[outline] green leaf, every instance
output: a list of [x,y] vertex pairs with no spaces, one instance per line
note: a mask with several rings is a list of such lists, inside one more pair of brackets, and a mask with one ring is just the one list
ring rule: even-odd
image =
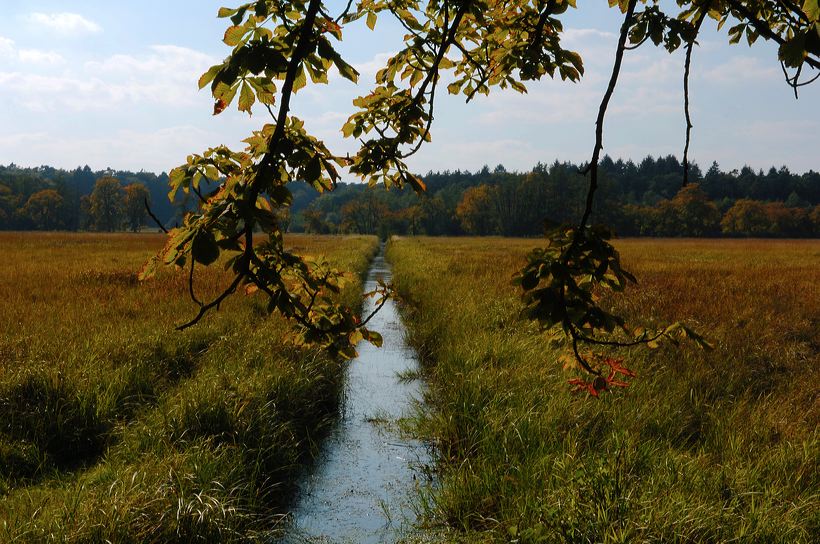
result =
[[234,47],[240,44],[243,38],[246,33],[245,27],[241,26],[230,26],[226,31],[224,35],[223,42],[227,45]]
[[377,347],[382,347],[383,343],[383,338],[378,332],[365,329],[362,329],[363,334],[364,338],[372,344]]
[[348,340],[350,344],[354,346],[360,341],[364,339],[364,337],[361,331],[359,330],[353,330],[348,336]]
[[377,21],[377,17],[376,13],[370,11],[367,15],[366,19],[366,23],[368,27],[372,30],[374,29]]
[[255,96],[251,87],[247,82],[243,82],[241,86],[240,96],[238,103],[238,110],[247,112],[250,115],[252,112],[252,107],[255,102]]
[[258,0],[255,6],[255,15],[258,17],[264,18],[268,16],[269,12],[268,6],[266,0]]
[[523,289],[527,291],[533,289],[538,285],[539,281],[534,270],[529,270],[521,277],[520,282]]
[[198,262],[206,266],[213,263],[218,259],[220,252],[213,233],[206,231],[198,231],[193,240],[191,250],[192,257]]
[[308,163],[305,169],[305,181],[312,182],[320,178],[321,174],[321,162],[319,156],[315,155]]
[[292,202],[292,194],[286,186],[282,185],[275,185],[267,194],[277,207],[289,206]]
[[215,65],[211,67],[204,73],[203,73],[198,82],[199,89],[203,88],[215,78],[218,72],[222,69],[223,65]]
[[295,92],[306,86],[307,80],[305,72],[304,66],[300,66],[299,71],[296,76],[294,80],[293,87],[293,91]]
[[214,97],[220,99],[224,102],[226,106],[230,104],[233,100],[239,88],[239,84],[230,86],[223,83],[219,83],[216,87],[213,93]]
[[778,52],[779,57],[788,67],[796,68],[800,66],[807,55],[806,48],[806,34],[798,34],[791,39],[780,45]]
[[345,62],[342,58],[337,55],[335,59],[334,58],[334,63],[340,74],[345,78],[355,83],[357,82],[359,74],[352,66]]
[[820,17],[820,2],[817,0],[804,0],[803,5],[803,10],[811,22],[817,22]]
[[350,122],[345,123],[342,128],[341,130],[345,138],[346,137],[350,137],[353,133],[355,129],[356,125],[352,122],[348,121]]

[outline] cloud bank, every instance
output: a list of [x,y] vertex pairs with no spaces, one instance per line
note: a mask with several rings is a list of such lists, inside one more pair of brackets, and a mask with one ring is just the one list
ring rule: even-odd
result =
[[62,35],[71,36],[96,33],[101,31],[102,29],[98,24],[86,18],[79,14],[66,12],[58,13],[49,13],[35,12],[29,15],[29,21],[37,25],[45,27],[52,31]]

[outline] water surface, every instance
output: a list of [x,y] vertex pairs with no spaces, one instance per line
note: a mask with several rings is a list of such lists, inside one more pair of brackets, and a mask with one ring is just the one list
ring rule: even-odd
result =
[[[324,443],[318,461],[299,485],[299,492],[288,533],[282,542],[288,544],[311,543],[390,543],[412,534],[415,517],[412,505],[417,486],[426,478],[424,468],[430,465],[430,456],[424,444],[400,433],[395,425],[398,419],[411,415],[415,403],[422,395],[422,383],[417,380],[401,380],[398,374],[418,370],[416,354],[404,341],[404,328],[394,301],[390,299],[367,326],[383,334],[384,345],[379,349],[366,342],[358,344],[359,357],[350,362],[342,414],[338,424]],[[365,285],[365,292],[375,289],[377,277],[390,282],[392,272],[384,259],[383,248],[372,264]],[[368,316],[376,301],[369,298],[362,313]]]

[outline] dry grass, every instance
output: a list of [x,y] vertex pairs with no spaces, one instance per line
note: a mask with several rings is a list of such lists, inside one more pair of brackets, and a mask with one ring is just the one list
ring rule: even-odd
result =
[[639,375],[629,389],[597,400],[570,395],[565,381],[572,375],[556,361],[563,348],[554,348],[518,317],[519,299],[510,279],[535,241],[498,239],[399,239],[389,251],[399,289],[409,303],[407,310],[411,339],[425,357],[431,386],[429,411],[419,417],[419,429],[439,444],[441,485],[428,499],[430,517],[454,529],[450,538],[468,541],[571,542],[811,542],[820,531],[820,378],[820,293],[820,241],[678,240],[625,240],[617,242],[625,265],[641,282],[624,297],[610,299],[635,325],[685,320],[717,344],[713,352],[673,348],[624,350],[621,354]]
[[[0,233],[0,250],[5,260],[0,272],[0,502],[0,542],[95,542],[244,541],[268,537],[288,498],[294,476],[337,411],[344,366],[318,352],[296,349],[286,342],[288,327],[281,318],[266,317],[261,300],[236,295],[196,327],[180,333],[172,328],[193,313],[183,272],[167,271],[146,285],[135,282],[137,269],[164,243],[159,235],[31,234]],[[354,274],[342,295],[347,303],[356,305],[361,291],[361,278],[376,247],[375,237],[294,236],[287,240],[303,254],[323,255]],[[215,293],[230,280],[218,265],[203,272],[196,287],[202,297]]]

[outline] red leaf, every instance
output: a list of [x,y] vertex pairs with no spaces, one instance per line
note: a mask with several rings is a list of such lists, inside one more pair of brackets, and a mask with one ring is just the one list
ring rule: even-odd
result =
[[604,363],[611,367],[612,372],[611,376],[613,376],[617,373],[632,377],[636,377],[635,373],[621,364],[623,361],[618,359],[610,358],[605,358]]

